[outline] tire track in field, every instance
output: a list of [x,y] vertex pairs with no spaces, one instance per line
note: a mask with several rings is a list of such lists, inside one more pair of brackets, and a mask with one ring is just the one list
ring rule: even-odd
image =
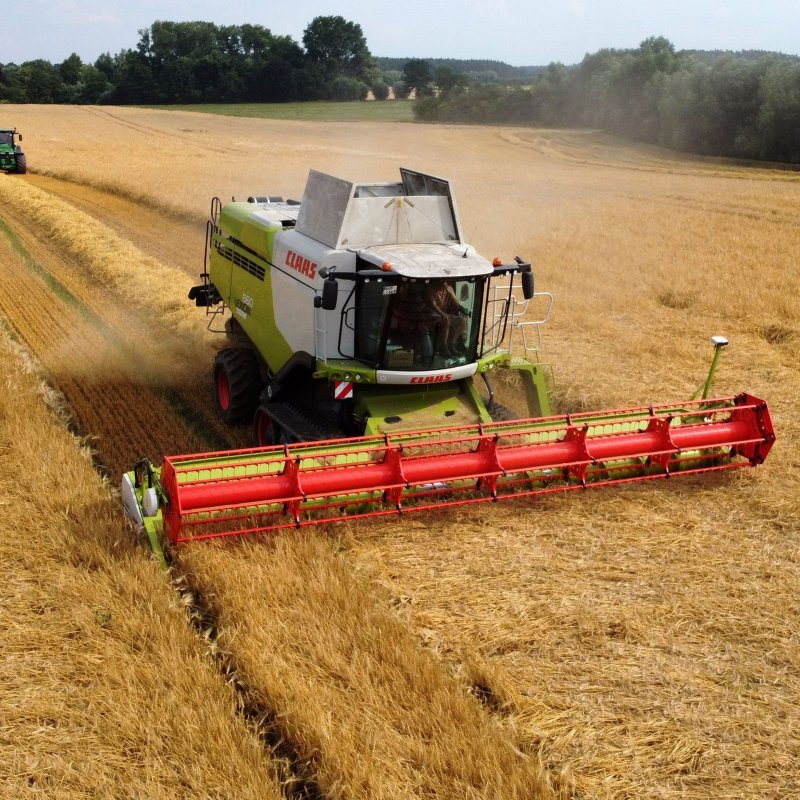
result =
[[582,167],[603,168],[636,172],[686,176],[714,177],[735,180],[776,180],[776,173],[780,174],[778,180],[795,181],[799,178],[796,165],[732,159],[718,157],[687,154],[652,145],[615,139],[613,135],[594,130],[574,130],[517,129],[499,133],[500,140],[515,147],[522,147],[540,154],[551,160]]
[[[105,109],[94,106],[80,106],[82,110],[96,117],[109,120],[114,124],[125,128],[148,137],[155,135],[163,136],[171,141],[178,139],[192,143],[205,151],[209,151],[207,145],[198,141],[197,137],[185,132],[172,129],[165,130],[153,125],[147,125],[126,119]],[[229,144],[215,142],[213,149],[215,153],[240,154],[247,152],[245,149],[234,147]]]
[[656,203],[659,207],[684,213],[690,211],[699,213],[708,217],[716,217],[749,220],[780,227],[800,227],[800,218],[794,208],[784,205],[761,206],[756,210],[753,206],[743,202],[730,201],[724,202],[716,196],[713,201],[687,195],[665,194],[654,199],[652,195],[624,193],[619,196],[624,199],[636,203]]

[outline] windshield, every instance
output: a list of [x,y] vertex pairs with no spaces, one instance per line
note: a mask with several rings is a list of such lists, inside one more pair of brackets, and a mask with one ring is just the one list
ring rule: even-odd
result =
[[7,145],[13,145],[13,134],[9,132],[0,132],[0,144]]
[[483,282],[474,278],[460,280],[406,281],[396,284],[365,280],[359,287],[357,301],[357,357],[382,369],[415,371],[444,369],[473,362],[475,356],[483,288]]

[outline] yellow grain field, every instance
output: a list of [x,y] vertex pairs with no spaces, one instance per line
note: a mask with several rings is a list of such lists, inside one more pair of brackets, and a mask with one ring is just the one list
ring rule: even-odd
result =
[[39,380],[4,332],[0,344],[4,370],[0,400],[0,451],[3,457],[2,486],[3,535],[0,539],[0,577],[3,589],[0,604],[0,796],[7,798],[50,797],[72,800],[105,797],[281,798],[279,761],[266,754],[256,728],[237,712],[237,694],[215,667],[206,643],[193,632],[179,596],[125,530],[115,500],[94,470],[87,450],[83,451],[58,418],[46,403]]
[[[539,289],[554,292],[557,310],[543,337],[556,377],[555,398],[561,411],[683,399],[702,381],[710,359],[712,333],[730,338],[717,381],[718,393],[750,392],[769,400],[780,439],[766,464],[758,470],[552,498],[517,506],[491,505],[443,516],[280,536],[266,542],[189,547],[174,554],[173,567],[194,607],[213,628],[213,657],[202,651],[188,621],[171,620],[200,655],[194,668],[228,675],[238,689],[239,709],[206,707],[218,726],[256,730],[258,769],[275,771],[268,741],[281,743],[283,779],[323,798],[540,797],[620,798],[793,797],[800,793],[800,631],[797,468],[800,323],[800,176],[793,172],[684,159],[591,133],[446,126],[296,123],[136,109],[4,107],[25,135],[30,175],[0,180],[3,261],[16,282],[0,286],[0,307],[8,328],[55,386],[68,371],[82,398],[75,406],[90,406],[107,363],[143,391],[167,376],[171,392],[207,419],[211,403],[203,397],[213,347],[202,315],[184,299],[190,272],[202,269],[202,226],[211,196],[300,195],[309,167],[356,179],[392,179],[403,165],[451,177],[468,239],[489,257],[523,255],[533,260]],[[147,563],[117,515],[97,521],[93,509],[109,500],[91,476],[71,480],[72,495],[42,499],[36,488],[49,478],[31,455],[26,482],[9,481],[8,491],[51,549],[79,523],[99,559],[113,528],[129,554],[118,580],[128,587]],[[75,375],[48,351],[68,337],[67,313],[85,321],[87,307],[112,335],[85,349],[90,367]],[[170,442],[187,420],[171,404],[152,425],[139,413],[113,463]],[[0,740],[15,765],[42,757],[14,716]],[[101,410],[80,420],[101,453],[124,417]],[[82,563],[60,581],[76,615],[97,572]],[[127,795],[124,745],[98,779],[112,797]],[[104,688],[133,655],[121,646],[94,672]],[[125,332],[143,348],[151,378],[125,368]],[[90,796],[90,770],[58,774],[75,796]],[[173,695],[170,708],[153,703],[153,719],[172,727],[186,702]],[[1,698],[26,696],[35,681],[4,677]],[[35,628],[35,601],[17,593],[14,608]],[[170,679],[157,669],[139,696],[157,696]],[[16,432],[5,446],[15,460],[30,448]],[[54,470],[77,457],[66,448],[45,460]],[[9,541],[2,564],[13,578],[18,550]],[[179,596],[152,570],[159,597]],[[166,761],[181,761],[175,743],[163,740]],[[198,796],[169,786],[152,797]],[[45,419],[17,422],[36,437]],[[104,648],[102,628],[86,635],[93,648]],[[9,379],[19,380],[19,360],[8,358]],[[58,713],[48,747],[59,749]],[[55,641],[61,658],[79,657]],[[28,779],[18,765],[14,787]],[[57,672],[52,686],[70,682]]]

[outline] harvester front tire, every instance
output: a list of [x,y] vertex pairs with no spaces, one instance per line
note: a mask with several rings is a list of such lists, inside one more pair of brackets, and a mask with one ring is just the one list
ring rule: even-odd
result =
[[236,425],[246,423],[250,421],[257,406],[260,392],[259,368],[254,354],[248,348],[230,348],[218,352],[214,363],[212,384],[214,405],[219,419],[227,425]]
[[27,168],[26,155],[17,153],[15,157],[15,170],[17,174],[26,174]]

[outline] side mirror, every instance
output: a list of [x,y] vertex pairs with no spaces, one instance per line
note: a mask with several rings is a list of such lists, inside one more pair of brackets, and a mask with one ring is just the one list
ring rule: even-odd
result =
[[521,273],[521,278],[523,294],[524,298],[527,300],[531,299],[534,295],[534,279],[533,272],[529,269]]
[[338,300],[338,281],[332,277],[328,277],[323,281],[322,293],[320,305],[325,310],[335,310]]

